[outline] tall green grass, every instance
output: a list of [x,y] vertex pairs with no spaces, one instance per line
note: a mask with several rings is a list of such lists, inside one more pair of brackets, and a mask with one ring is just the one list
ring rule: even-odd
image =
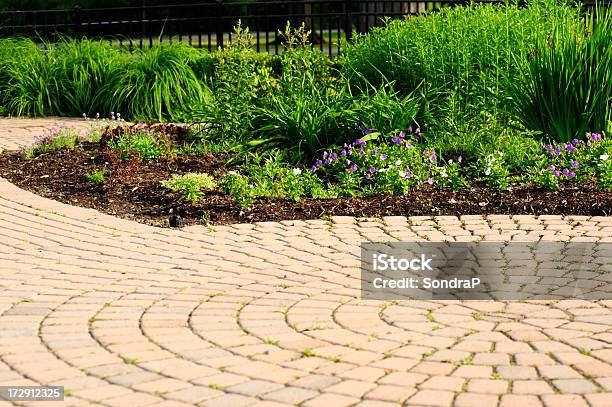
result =
[[[495,145],[495,134],[513,126],[512,117],[508,116],[510,88],[529,68],[528,56],[552,28],[556,27],[563,32],[573,32],[580,28],[580,9],[555,0],[534,0],[525,7],[484,4],[471,4],[464,7],[445,8],[438,12],[410,18],[404,21],[391,21],[384,27],[375,29],[371,35],[362,36],[353,44],[347,47],[342,58],[342,72],[357,89],[391,81],[397,91],[407,95],[417,90],[423,93],[429,107],[427,114],[430,137],[459,145],[464,144],[466,149],[478,149],[483,142]],[[490,130],[490,141],[471,136],[485,126]]]

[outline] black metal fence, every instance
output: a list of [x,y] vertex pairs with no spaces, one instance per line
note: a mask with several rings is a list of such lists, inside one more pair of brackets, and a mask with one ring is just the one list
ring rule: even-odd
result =
[[[343,40],[350,41],[354,32],[363,33],[375,26],[381,26],[384,17],[400,18],[446,7],[465,5],[468,0],[440,0],[435,2],[410,0],[333,0],[329,1],[311,0],[282,0],[239,2],[209,0],[201,3],[167,6],[151,6],[95,9],[83,9],[77,6],[67,10],[16,11],[0,12],[0,37],[12,37],[23,36],[52,42],[63,36],[70,37],[106,38],[121,45],[142,48],[160,42],[180,41],[212,50],[232,40],[232,28],[240,21],[249,28],[255,40],[255,46],[259,52],[279,53],[280,45],[279,30],[283,30],[288,22],[295,27],[303,23],[312,32],[311,41],[314,46],[331,55],[338,53]],[[601,4],[602,0],[586,0],[585,5]],[[480,0],[481,3],[504,3],[504,0]],[[612,0],[603,0],[608,6]]]

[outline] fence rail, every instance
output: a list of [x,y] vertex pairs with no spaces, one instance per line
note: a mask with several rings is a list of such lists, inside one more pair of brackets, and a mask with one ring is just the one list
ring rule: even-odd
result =
[[[211,0],[199,3],[167,6],[148,6],[115,8],[83,9],[78,6],[65,10],[10,11],[0,12],[0,37],[28,37],[50,42],[62,37],[87,38],[101,38],[132,47],[151,47],[154,43],[178,41],[213,50],[232,40],[232,28],[240,21],[249,28],[255,39],[255,48],[260,52],[278,53],[281,47],[278,33],[289,21],[293,27],[304,23],[312,33],[311,39],[312,45],[331,55],[338,53],[343,40],[350,41],[354,33],[363,33],[383,24],[382,18],[400,18],[442,8],[466,5],[468,0],[417,1],[413,0],[334,0],[329,1],[311,0],[282,0],[242,2],[238,3],[219,0]],[[602,4],[602,0],[583,1],[588,8],[597,3]],[[480,0],[479,3],[504,3],[504,0]],[[603,0],[608,7],[612,4],[612,0]]]

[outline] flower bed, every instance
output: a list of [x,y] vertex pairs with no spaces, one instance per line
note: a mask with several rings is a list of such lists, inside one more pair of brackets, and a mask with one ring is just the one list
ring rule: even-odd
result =
[[603,134],[587,134],[586,139],[559,145],[535,145],[523,173],[511,173],[507,161],[510,155],[495,154],[470,163],[461,156],[445,156],[427,145],[424,134],[417,127],[384,136],[364,127],[360,138],[351,143],[327,149],[311,163],[297,165],[288,163],[279,153],[254,154],[246,162],[240,153],[223,153],[224,146],[199,141],[197,129],[174,124],[130,125],[117,121],[99,122],[90,134],[82,136],[71,130],[58,128],[37,139],[36,144],[19,152],[5,152],[0,155],[0,176],[35,193],[70,204],[94,208],[106,213],[165,227],[178,215],[182,224],[246,222],[319,218],[334,215],[369,216],[402,215],[454,215],[500,213],[513,214],[547,214],[608,215],[612,213],[612,158],[612,145]]
[[[68,130],[54,130],[25,151],[2,154],[0,166],[3,176],[24,187],[50,197],[160,224],[177,212],[189,222],[226,222],[317,217],[334,214],[358,215],[508,213],[609,215],[612,183],[612,146],[605,133],[612,133],[612,11],[583,12],[576,6],[551,0],[537,1],[522,6],[473,4],[390,23],[348,43],[341,56],[332,60],[308,46],[309,33],[302,27],[285,29],[283,54],[272,56],[255,53],[249,31],[239,24],[229,46],[210,53],[174,43],[135,53],[90,40],[45,44],[44,49],[22,40],[0,40],[0,110],[13,114],[95,114],[94,130],[83,139]],[[198,123],[186,126],[160,123],[127,125],[124,120],[166,120]],[[125,115],[111,113],[111,121],[98,121],[95,111],[119,110]]]

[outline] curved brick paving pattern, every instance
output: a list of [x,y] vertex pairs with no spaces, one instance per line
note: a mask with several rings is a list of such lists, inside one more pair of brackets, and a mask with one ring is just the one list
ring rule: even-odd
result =
[[[426,217],[370,219],[333,218],[331,222],[320,220],[207,227],[199,226],[176,230],[155,228],[43,199],[0,179],[0,385],[62,384],[68,391],[63,405],[144,406],[334,406],[396,406],[400,404],[440,406],[612,406],[612,301],[589,302],[578,300],[527,302],[460,301],[365,301],[359,299],[359,241],[428,240],[612,240],[612,218],[504,216]],[[1,119],[0,144],[8,148],[30,143],[41,121]]]

